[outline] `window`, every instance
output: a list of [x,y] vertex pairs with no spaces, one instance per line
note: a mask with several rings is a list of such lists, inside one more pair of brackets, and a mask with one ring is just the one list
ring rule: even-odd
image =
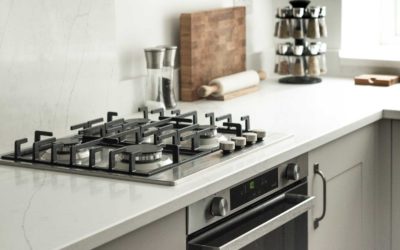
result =
[[342,2],[342,15],[341,36],[342,34],[341,44],[340,57],[354,59],[366,59],[380,61],[385,61],[400,62],[400,0],[383,0],[379,1],[373,0],[347,0]]

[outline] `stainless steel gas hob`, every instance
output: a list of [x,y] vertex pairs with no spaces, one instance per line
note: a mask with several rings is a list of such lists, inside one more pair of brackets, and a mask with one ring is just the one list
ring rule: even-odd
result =
[[[71,130],[77,133],[63,138],[55,138],[51,132],[45,131],[35,131],[33,144],[29,147],[22,147],[28,143],[26,137],[15,141],[13,152],[2,156],[0,163],[13,166],[97,176],[166,185],[176,185],[188,176],[212,167],[225,161],[239,157],[245,153],[256,149],[277,143],[288,138],[288,135],[277,133],[267,133],[262,130],[250,128],[250,116],[242,116],[239,122],[233,122],[231,114],[216,117],[211,113],[204,114],[209,120],[208,124],[198,124],[198,115],[196,111],[181,114],[180,110],[172,110],[171,115],[167,115],[163,109],[149,110],[146,106],[138,110],[143,113],[142,118],[122,119],[113,119],[119,115],[115,112],[108,112],[105,123],[102,117],[72,126]],[[150,117],[158,117],[153,121]]]

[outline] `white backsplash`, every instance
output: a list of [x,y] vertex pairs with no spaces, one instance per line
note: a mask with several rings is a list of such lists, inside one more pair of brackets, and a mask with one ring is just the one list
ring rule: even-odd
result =
[[[133,86],[125,85],[117,81],[118,77],[116,61],[114,0],[1,0],[0,6],[0,113],[2,120],[0,127],[0,152],[12,150],[13,140],[27,136],[32,144],[33,131],[37,129],[52,131],[58,134],[66,134],[70,125],[89,119],[104,116],[104,112],[109,109],[118,110],[127,113],[132,110]],[[123,104],[128,104],[127,108],[123,108]]]

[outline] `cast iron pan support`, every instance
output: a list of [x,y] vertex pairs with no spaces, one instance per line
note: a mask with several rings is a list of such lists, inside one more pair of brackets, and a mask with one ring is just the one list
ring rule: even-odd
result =
[[210,123],[211,126],[215,126],[215,114],[213,112],[205,114],[205,117],[208,118],[209,118],[210,122]]
[[181,146],[177,144],[178,140],[179,140],[177,136],[178,136],[178,132],[175,130],[174,130],[167,133],[160,135],[162,134],[157,135],[157,139],[156,140],[161,143],[162,141],[163,140],[172,137],[172,144],[166,144],[165,148],[172,151],[173,159],[173,163],[179,163],[180,147]]
[[117,133],[117,134],[106,137],[106,138],[113,139],[117,139],[119,144],[119,142],[123,142],[128,135],[133,134],[135,137],[135,141],[137,142],[139,141],[141,137],[140,136],[140,129],[139,127],[135,127],[135,128],[130,129]]
[[52,137],[51,138],[39,141],[34,142],[33,145],[33,161],[38,161],[40,157],[39,154],[40,154],[40,150],[45,149],[51,148],[53,143],[56,141],[56,138]]
[[177,129],[177,140],[176,144],[179,145],[180,145],[180,141],[184,141],[181,139],[189,139],[191,138],[186,138],[186,136],[182,137],[181,134],[185,132],[192,131],[198,128],[199,126],[199,124],[195,124],[190,126],[189,126],[181,128],[182,129]]
[[172,124],[168,124],[157,128],[156,130],[148,131],[143,132],[142,135],[143,137],[147,137],[153,135],[154,137],[154,141],[153,139],[154,145],[156,145],[160,144],[159,137],[163,131],[165,131],[173,129],[173,125]]
[[109,111],[111,112],[107,112],[107,122],[109,122],[113,121],[113,117],[118,116],[118,114],[119,113],[115,112]]
[[53,136],[53,133],[52,132],[42,131],[35,131],[34,134],[34,141],[36,142],[40,141],[42,136]]
[[242,116],[241,119],[241,121],[245,121],[245,130],[243,131],[248,132],[250,131],[250,118],[247,114],[246,116]]
[[155,109],[150,111],[151,114],[159,114],[159,120],[163,120],[160,118],[165,116],[164,111],[164,109],[162,108],[158,108],[160,109]]
[[57,152],[63,148],[64,146],[64,144],[62,143],[54,143],[52,144],[51,155],[51,162],[52,164],[56,163],[58,159],[57,158]]
[[71,126],[70,129],[72,130],[76,130],[81,128],[84,129],[91,128],[92,126],[93,125],[97,123],[103,122],[105,120],[102,118],[96,118],[98,119],[94,119],[86,122]]
[[137,110],[140,112],[143,112],[143,118],[148,119],[149,118],[148,114],[149,112],[147,107],[141,107]]
[[[242,125],[239,123],[232,123],[232,116],[231,114],[227,114],[216,118],[215,120],[218,121],[228,120],[222,124],[227,128],[217,128],[218,132],[223,133],[236,134],[236,136],[242,136]],[[233,127],[234,129],[232,130],[231,128]]]
[[28,141],[27,137],[22,139],[16,140],[14,144],[14,160],[17,161],[22,154],[21,149],[21,145],[27,143]]

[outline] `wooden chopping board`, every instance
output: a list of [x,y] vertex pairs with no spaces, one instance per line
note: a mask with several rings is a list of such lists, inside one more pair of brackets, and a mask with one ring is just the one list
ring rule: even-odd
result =
[[246,50],[245,7],[237,7],[192,13],[185,13],[180,16],[180,60],[181,64],[180,77],[180,96],[182,101],[194,101],[200,99],[197,94],[198,87],[209,83],[212,79],[244,71],[246,67]]
[[361,75],[354,78],[355,82],[355,84],[361,85],[365,85],[384,86],[390,86],[398,82],[399,81],[399,77],[395,75],[380,75],[375,74],[371,75]]

